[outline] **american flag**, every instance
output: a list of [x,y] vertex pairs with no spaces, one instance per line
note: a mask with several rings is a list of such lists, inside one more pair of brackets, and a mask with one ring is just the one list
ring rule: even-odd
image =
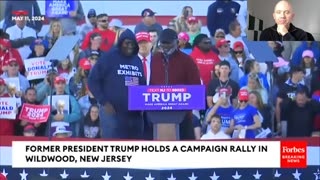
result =
[[139,85],[139,77],[137,77],[125,76],[125,86],[134,86]]
[[[152,169],[147,167],[142,169],[134,169],[134,167],[122,168],[27,168],[12,168],[12,145],[12,141],[48,140],[46,137],[28,137],[4,136],[0,136],[0,180],[72,180],[80,180],[84,179],[89,180],[234,180],[238,179],[243,180],[270,180],[274,179],[285,180],[320,180],[320,146],[318,138],[304,138],[304,140],[308,142],[307,153],[307,168],[302,169],[258,168],[218,168],[186,169],[180,168],[170,169],[165,167],[156,169]],[[86,139],[78,138],[67,138],[64,140],[77,141],[82,141]],[[141,159],[141,161],[148,161],[148,159]],[[303,139],[294,139],[295,140],[302,140]]]

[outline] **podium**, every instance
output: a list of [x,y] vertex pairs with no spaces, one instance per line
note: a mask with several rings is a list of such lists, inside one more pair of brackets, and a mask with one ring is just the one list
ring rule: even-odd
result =
[[146,111],[146,116],[148,120],[150,120],[153,124],[153,139],[156,140],[179,140],[180,138],[180,124],[185,118],[188,112],[189,111]]
[[205,108],[205,86],[201,85],[177,85],[173,86],[130,86],[128,92],[128,109],[131,111],[145,111],[147,120],[153,122],[153,134],[154,140],[180,140],[180,131],[179,131],[181,122],[186,118],[187,113],[193,110],[200,110]]

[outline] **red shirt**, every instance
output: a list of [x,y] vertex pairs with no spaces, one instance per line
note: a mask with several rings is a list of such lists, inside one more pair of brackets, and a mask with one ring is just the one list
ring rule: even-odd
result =
[[[15,130],[14,128],[16,120],[0,119],[0,136],[9,136],[14,135],[14,130]],[[10,97],[9,94],[6,93],[0,96],[1,97]]]
[[198,67],[200,72],[200,76],[203,82],[203,84],[207,86],[212,78],[211,72],[214,72],[214,66],[220,62],[220,60],[217,54],[216,54],[212,51],[210,51],[206,53],[202,52],[199,48],[195,47],[194,48],[191,54],[190,55],[193,59],[195,63],[196,63]]
[[9,48],[9,49],[5,51],[1,50],[0,51],[0,76],[3,73],[2,68],[4,66],[6,66],[9,60],[9,59],[14,58],[16,59],[18,64],[19,64],[19,71],[22,72],[25,70],[24,63],[20,55],[18,50],[13,48]]
[[100,34],[102,38],[102,42],[101,45],[100,50],[107,51],[113,46],[115,41],[116,35],[116,33],[108,29],[104,31],[102,31],[96,28],[97,29],[95,29],[87,34],[82,44],[82,50],[89,48],[90,41],[90,37],[92,33],[98,33]]

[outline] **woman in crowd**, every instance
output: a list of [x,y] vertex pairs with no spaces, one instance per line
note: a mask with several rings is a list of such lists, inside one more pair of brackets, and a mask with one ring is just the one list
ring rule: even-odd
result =
[[311,88],[311,83],[312,75],[317,69],[316,64],[315,66],[316,60],[314,58],[314,53],[310,50],[305,50],[302,55],[301,67],[303,68],[305,72],[304,81],[305,85],[307,86],[310,91]]
[[260,95],[262,98],[262,100],[263,104],[267,105],[268,103],[268,93],[266,89],[262,86],[259,79],[258,74],[254,73],[250,73],[248,77],[248,84],[240,89],[245,89],[249,91],[249,92],[253,91],[257,91]]
[[82,59],[79,64],[77,71],[73,77],[72,76],[69,83],[70,93],[78,99],[86,94],[87,79],[90,72],[91,66],[92,68],[90,61],[86,59]]
[[260,71],[260,67],[259,63],[255,60],[247,60],[245,63],[245,69],[244,67],[245,73],[244,71],[245,75],[241,78],[240,79],[239,83],[240,89],[248,84],[248,78],[249,74],[253,73],[258,74],[259,80],[260,81],[262,86],[268,91],[269,91],[269,84],[266,75],[262,74]]
[[249,94],[249,104],[258,109],[258,113],[260,117],[262,124],[262,128],[266,129],[267,128],[272,128],[271,117],[271,108],[263,103],[262,98],[259,92],[255,91],[251,91]]
[[244,46],[242,42],[241,41],[237,41],[233,44],[233,48],[232,55],[233,59],[238,60],[236,61],[239,66],[239,67],[242,72],[243,75],[244,71],[244,66],[245,62],[247,59],[246,54],[244,52]]
[[219,77],[219,72],[220,64],[219,63],[215,65],[214,68],[214,72],[212,72],[212,76],[213,78],[211,79],[218,79]]
[[99,109],[98,105],[92,105],[89,109],[84,118],[83,123],[81,126],[80,135],[81,137],[90,138],[100,138],[101,136],[101,130],[100,126]]
[[[257,109],[248,103],[249,97],[249,92],[245,89],[243,89],[239,91],[238,96],[239,102],[239,106],[234,112],[232,116],[232,120],[230,122],[230,129],[233,130],[237,130],[237,132],[240,132],[245,131],[245,135],[244,138],[247,138],[254,139],[256,134],[256,130],[260,128],[261,126],[261,121]],[[236,134],[232,135],[235,136],[235,135]]]
[[69,84],[69,81],[74,74],[76,70],[77,69],[73,68],[70,58],[71,57],[68,57],[64,60],[59,62],[58,66],[57,67],[58,72],[59,76],[60,76],[64,77],[67,81],[67,84]]
[[51,49],[57,40],[59,38],[63,35],[63,31],[61,23],[59,20],[52,20],[50,24],[49,32],[48,33],[45,37],[45,38],[43,39],[48,40],[49,44],[48,48]]
[[179,46],[180,49],[191,49],[192,47],[190,43],[189,42],[190,39],[188,34],[186,32],[182,32],[178,34]]
[[32,52],[29,56],[28,58],[30,58],[45,57],[47,55],[49,48],[48,50],[49,44],[49,42],[47,40],[37,39],[30,45],[30,48]]

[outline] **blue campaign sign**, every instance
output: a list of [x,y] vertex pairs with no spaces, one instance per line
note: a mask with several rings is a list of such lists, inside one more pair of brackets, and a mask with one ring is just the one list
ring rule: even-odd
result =
[[66,17],[70,17],[69,13],[77,10],[76,1],[74,0],[46,0],[45,7],[45,11],[46,17],[51,18],[57,18]]
[[201,85],[177,85],[173,86],[129,86],[129,91],[128,98],[129,96],[128,105],[128,109],[131,110],[198,110],[205,109],[205,86]]

